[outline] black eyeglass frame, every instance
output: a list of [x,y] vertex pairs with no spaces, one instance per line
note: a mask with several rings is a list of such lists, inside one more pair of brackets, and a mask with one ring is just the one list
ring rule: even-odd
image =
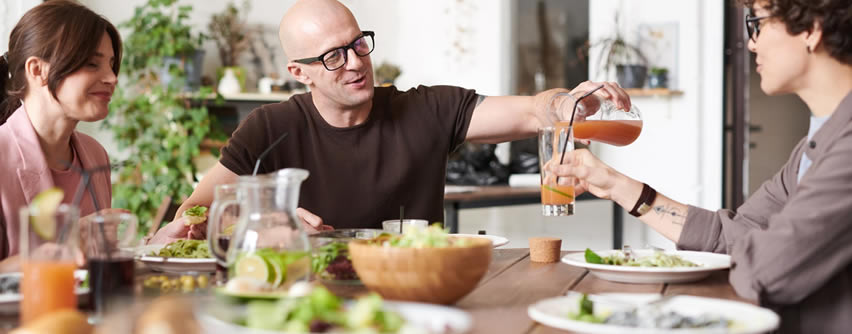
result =
[[[360,35],[355,38],[352,42],[344,46],[334,48],[316,57],[297,59],[293,61],[295,62],[303,64],[310,64],[318,61],[322,63],[325,68],[329,71],[333,71],[343,67],[348,61],[348,50],[352,49],[357,56],[363,57],[369,55],[375,48],[374,31],[362,31]],[[339,66],[332,68],[329,67],[323,59],[328,54],[342,49],[344,59],[343,63]],[[355,43],[368,36],[371,40],[369,45],[371,46],[370,50],[365,54],[359,54],[355,47]]]
[[747,32],[749,39],[755,42],[760,33],[760,21],[771,17],[774,15],[757,16],[757,17],[750,14],[746,14],[745,19],[746,32]]

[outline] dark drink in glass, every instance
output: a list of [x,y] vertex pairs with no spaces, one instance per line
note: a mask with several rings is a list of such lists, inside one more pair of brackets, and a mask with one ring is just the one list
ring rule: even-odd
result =
[[230,241],[230,236],[218,236],[217,241],[219,246],[224,252],[220,254],[215,251],[211,251],[212,255],[217,259],[216,270],[217,268],[217,280],[222,283],[227,280],[227,268],[225,265],[227,261],[227,252],[229,247]]
[[90,305],[98,314],[102,314],[115,299],[128,298],[132,298],[134,287],[134,277],[135,265],[133,257],[113,257],[109,258],[88,258],[90,301]]

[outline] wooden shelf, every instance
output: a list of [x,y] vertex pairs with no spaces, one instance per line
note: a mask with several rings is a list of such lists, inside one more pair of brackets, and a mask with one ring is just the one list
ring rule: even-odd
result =
[[664,88],[647,89],[643,88],[629,88],[624,90],[632,97],[649,96],[660,96],[665,97],[678,96],[683,95],[683,91],[677,90],[672,90]]
[[250,102],[248,101],[267,102],[279,102],[288,100],[294,94],[281,92],[264,93],[252,92],[243,92],[235,94],[222,94],[225,100],[230,101],[243,101]]
[[224,147],[225,146],[227,142],[226,141],[222,141],[210,139],[204,139],[201,143],[200,147],[203,150],[207,149],[208,150],[212,148],[220,149]]

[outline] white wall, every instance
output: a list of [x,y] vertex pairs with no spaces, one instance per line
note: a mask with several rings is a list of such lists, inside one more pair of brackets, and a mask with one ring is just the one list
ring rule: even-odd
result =
[[[721,207],[722,179],[723,63],[723,3],[714,1],[650,0],[635,1],[595,0],[590,2],[590,37],[592,41],[613,35],[615,27],[613,21],[615,11],[621,9],[622,29],[628,42],[635,42],[637,24],[675,22],[679,24],[678,52],[679,66],[678,88],[684,92],[682,96],[668,98],[634,97],[633,102],[641,110],[644,120],[643,132],[635,143],[622,148],[599,144],[593,144],[601,159],[629,176],[643,181],[675,200],[714,210]],[[667,241],[653,231],[649,231],[648,242],[672,246]],[[591,78],[598,77],[596,60],[593,56],[589,67]]]
[[[402,74],[396,84],[402,89],[422,84],[431,85],[448,84],[474,88],[487,95],[507,94],[509,90],[509,47],[509,41],[502,38],[511,28],[505,21],[509,18],[510,0],[444,0],[422,1],[373,0],[367,1],[343,0],[357,18],[362,29],[376,31],[376,49],[372,56],[375,67],[385,60],[401,66]],[[248,17],[251,23],[264,25],[276,31],[280,20],[286,10],[293,4],[295,0],[252,0]],[[119,3],[113,0],[82,0],[84,4],[105,16],[116,25],[130,18],[134,7],[143,4],[145,0],[126,0]],[[182,0],[181,3],[194,5],[190,22],[199,30],[205,30],[210,16],[222,10],[229,0]],[[204,46],[207,50],[205,73],[212,73],[218,64],[214,43],[209,42]],[[466,52],[462,53],[453,46],[455,42],[468,45]],[[278,68],[283,69],[285,64],[280,62]]]
[[31,8],[37,5],[42,1],[39,0],[0,0],[0,55],[8,50],[9,36],[12,30],[24,13]]

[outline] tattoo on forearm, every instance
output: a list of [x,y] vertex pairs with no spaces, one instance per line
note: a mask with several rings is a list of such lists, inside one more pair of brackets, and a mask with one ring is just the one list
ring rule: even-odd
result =
[[658,206],[653,208],[655,213],[659,215],[663,218],[667,218],[671,219],[671,223],[675,225],[683,226],[686,218],[686,213],[682,211],[675,207],[666,205]]

